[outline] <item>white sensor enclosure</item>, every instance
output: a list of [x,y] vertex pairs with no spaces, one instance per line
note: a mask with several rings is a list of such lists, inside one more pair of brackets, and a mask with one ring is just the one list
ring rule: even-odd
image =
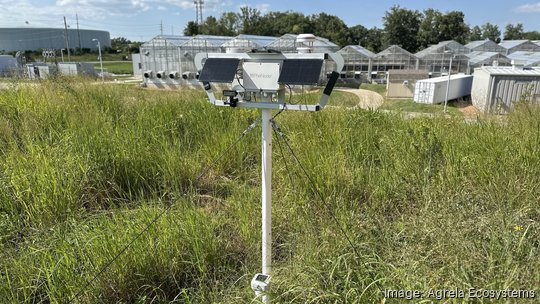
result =
[[255,274],[251,281],[251,287],[254,292],[255,292],[256,296],[261,296],[261,295],[269,290],[271,282],[271,276],[269,275],[264,274],[260,273],[256,273],[258,274]]
[[248,62],[242,64],[243,69],[243,73],[244,87],[246,91],[268,91],[275,92],[279,90],[279,86],[278,81],[280,69],[280,63]]

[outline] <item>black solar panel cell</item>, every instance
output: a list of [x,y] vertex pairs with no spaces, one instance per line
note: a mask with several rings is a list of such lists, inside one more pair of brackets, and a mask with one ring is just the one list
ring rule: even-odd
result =
[[315,84],[318,82],[322,67],[323,60],[317,59],[288,59],[284,60],[280,75],[277,83],[283,84],[300,85],[306,85]]
[[239,59],[235,58],[208,58],[205,63],[201,72],[199,76],[199,81],[204,82],[231,82],[234,80],[237,69],[238,69]]

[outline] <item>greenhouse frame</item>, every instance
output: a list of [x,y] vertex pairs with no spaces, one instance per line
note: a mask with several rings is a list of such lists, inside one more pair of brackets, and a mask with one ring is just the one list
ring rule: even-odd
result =
[[420,59],[418,69],[429,71],[431,77],[435,77],[443,75],[447,75],[450,67],[450,63],[452,60],[452,69],[451,73],[466,73],[468,68],[468,61],[469,59],[466,55],[470,53],[470,49],[453,40],[448,41],[444,41],[429,47],[415,54]]
[[[185,79],[191,79],[195,77],[196,70],[193,59],[196,54],[202,52],[223,52],[222,45],[234,37],[199,35],[191,37],[186,36],[166,35],[160,35],[143,44],[140,49],[143,73],[152,73],[149,78],[155,77],[160,78],[166,78],[166,76],[172,79],[179,78],[184,74]],[[158,76],[161,71],[165,75]],[[171,75],[175,75],[174,78],[169,76]]]
[[511,59],[502,54],[497,52],[474,51],[466,55],[469,57],[467,74],[472,74],[475,68],[486,66],[511,66]]
[[370,51],[359,45],[348,45],[337,52],[343,56],[345,64],[343,69],[341,73],[341,77],[344,81],[349,80],[354,80],[358,81],[365,80],[371,81],[372,77],[372,73],[373,61],[377,55]]
[[376,54],[374,59],[373,64],[372,78],[377,79],[381,79],[381,77],[385,77],[386,72],[390,70],[417,70],[419,65],[419,61],[418,57],[397,45],[392,45],[386,49]]
[[507,50],[505,54],[506,55],[508,55],[518,51],[535,52],[540,52],[540,46],[528,40],[504,40],[499,43],[499,45],[503,47]]
[[491,52],[497,52],[504,55],[507,51],[507,49],[488,39],[484,40],[482,40],[472,41],[464,46],[468,48],[472,51]]

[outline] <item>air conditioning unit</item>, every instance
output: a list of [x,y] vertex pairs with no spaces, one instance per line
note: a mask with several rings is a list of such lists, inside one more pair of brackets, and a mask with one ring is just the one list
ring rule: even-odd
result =
[[161,79],[164,78],[162,77],[166,75],[165,72],[165,71],[158,71],[156,75],[157,78]]

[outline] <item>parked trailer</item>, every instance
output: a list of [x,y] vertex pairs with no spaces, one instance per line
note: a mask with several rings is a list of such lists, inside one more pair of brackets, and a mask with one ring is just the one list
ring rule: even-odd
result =
[[[432,104],[443,103],[445,100],[447,84],[448,84],[448,75],[434,78],[420,80],[416,82],[413,100],[418,103]],[[451,100],[467,96],[471,94],[473,76],[469,75],[457,74],[450,76],[450,85],[448,93],[448,100]]]

